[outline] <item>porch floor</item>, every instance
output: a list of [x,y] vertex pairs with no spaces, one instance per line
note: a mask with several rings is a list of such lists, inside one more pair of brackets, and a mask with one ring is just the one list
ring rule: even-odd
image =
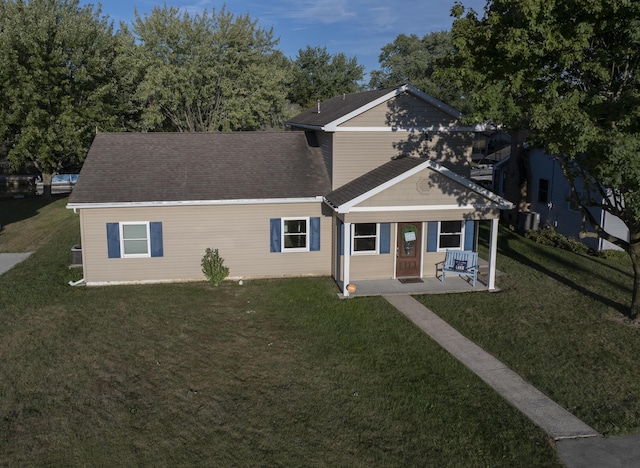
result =
[[[487,274],[488,266],[485,260],[479,259],[480,270],[475,288],[472,284],[472,278],[467,276],[448,275],[443,283],[440,277],[427,277],[421,278],[422,282],[409,283],[403,284],[397,279],[368,280],[354,281],[350,282],[356,286],[356,291],[349,294],[348,298],[357,297],[408,294],[410,295],[433,294],[442,294],[487,291]],[[502,275],[502,272],[496,270],[496,276]],[[346,298],[341,292],[337,295],[341,298]],[[338,282],[341,291],[343,290],[342,282]],[[490,292],[496,292],[500,290],[496,288]]]

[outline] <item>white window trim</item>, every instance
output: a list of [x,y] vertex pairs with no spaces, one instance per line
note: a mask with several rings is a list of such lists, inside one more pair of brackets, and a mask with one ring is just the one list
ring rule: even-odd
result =
[[[460,246],[456,248],[448,247],[440,247],[441,229],[441,225],[442,221],[438,222],[437,248],[437,252],[446,252],[446,250],[464,250],[465,240],[465,227],[466,223],[462,220],[458,221],[461,223],[460,239]],[[453,221],[457,221],[459,220],[452,220]]]
[[[351,226],[351,254],[356,256],[363,255],[378,255],[380,248],[380,223],[353,223]],[[376,224],[375,245],[375,250],[361,251],[355,251],[355,224]],[[372,236],[359,236],[363,238],[366,237],[374,237]]]
[[[282,217],[281,220],[281,252],[310,252],[310,217]],[[300,221],[304,220],[306,224],[306,233],[305,248],[285,248],[285,238],[287,234],[285,232],[285,221]]]
[[[129,221],[125,222],[120,222],[119,224],[120,246],[121,258],[151,258],[150,226],[150,222],[146,221],[142,221],[134,222]],[[144,254],[126,254],[125,249],[124,226],[128,225],[142,225],[146,226],[146,234],[147,252]]]

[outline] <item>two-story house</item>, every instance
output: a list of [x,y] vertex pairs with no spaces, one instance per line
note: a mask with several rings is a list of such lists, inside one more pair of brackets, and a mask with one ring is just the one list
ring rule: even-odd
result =
[[468,180],[474,128],[460,124],[460,112],[408,85],[398,87],[339,96],[326,101],[288,121],[289,131],[221,133],[119,133],[97,134],[67,206],[80,215],[84,278],[86,285],[203,280],[200,262],[206,248],[218,248],[233,279],[332,274],[346,297],[348,284],[362,280],[436,276],[447,249],[476,250],[478,220],[492,220],[488,289],[495,288],[495,258],[499,210],[511,207],[510,203]]

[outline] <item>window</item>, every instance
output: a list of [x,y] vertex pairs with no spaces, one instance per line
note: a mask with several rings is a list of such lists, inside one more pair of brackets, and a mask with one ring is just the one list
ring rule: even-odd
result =
[[290,219],[282,218],[282,234],[283,232],[282,241],[282,250],[297,251],[307,251],[309,246],[308,237],[308,218],[296,219]]
[[270,236],[270,252],[311,252],[320,250],[320,217],[302,217],[298,218],[271,218],[269,226]]
[[123,222],[121,223],[107,223],[106,227],[107,231],[107,245],[109,258],[130,258],[159,257],[163,257],[163,245],[162,222]]
[[149,256],[150,249],[149,240],[149,223],[121,223],[120,226],[121,251],[123,257],[145,257]]
[[353,225],[353,241],[352,250],[355,254],[359,253],[363,254],[368,253],[378,253],[378,223],[358,223]]
[[438,246],[438,250],[453,249],[462,249],[463,231],[463,221],[441,221],[439,227]]
[[544,203],[548,203],[549,199],[549,180],[545,179],[540,179],[539,181],[538,192],[538,202]]

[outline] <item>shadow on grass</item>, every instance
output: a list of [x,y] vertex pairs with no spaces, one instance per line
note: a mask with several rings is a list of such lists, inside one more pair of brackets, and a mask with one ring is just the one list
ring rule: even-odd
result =
[[68,194],[61,194],[59,195],[52,195],[51,197],[35,196],[17,199],[0,199],[0,226],[5,227],[10,224],[16,223],[36,216],[40,210],[48,205],[68,196]]
[[[521,244],[520,236],[504,229],[501,235],[501,243],[499,247],[500,253],[555,280],[564,285],[619,312],[622,316],[629,317],[630,313],[630,309],[628,304],[622,303],[594,291],[574,281],[570,278],[552,269],[555,266],[565,268],[569,267],[580,268],[576,263],[568,264],[565,258],[554,254],[533,243],[527,247],[536,252],[537,256],[549,260],[549,264],[545,265],[531,257],[525,255],[519,251],[513,248],[512,244],[516,243]],[[622,288],[620,284],[614,282],[604,275],[600,274],[601,279],[612,284],[618,288]],[[630,288],[625,288],[631,294]]]

